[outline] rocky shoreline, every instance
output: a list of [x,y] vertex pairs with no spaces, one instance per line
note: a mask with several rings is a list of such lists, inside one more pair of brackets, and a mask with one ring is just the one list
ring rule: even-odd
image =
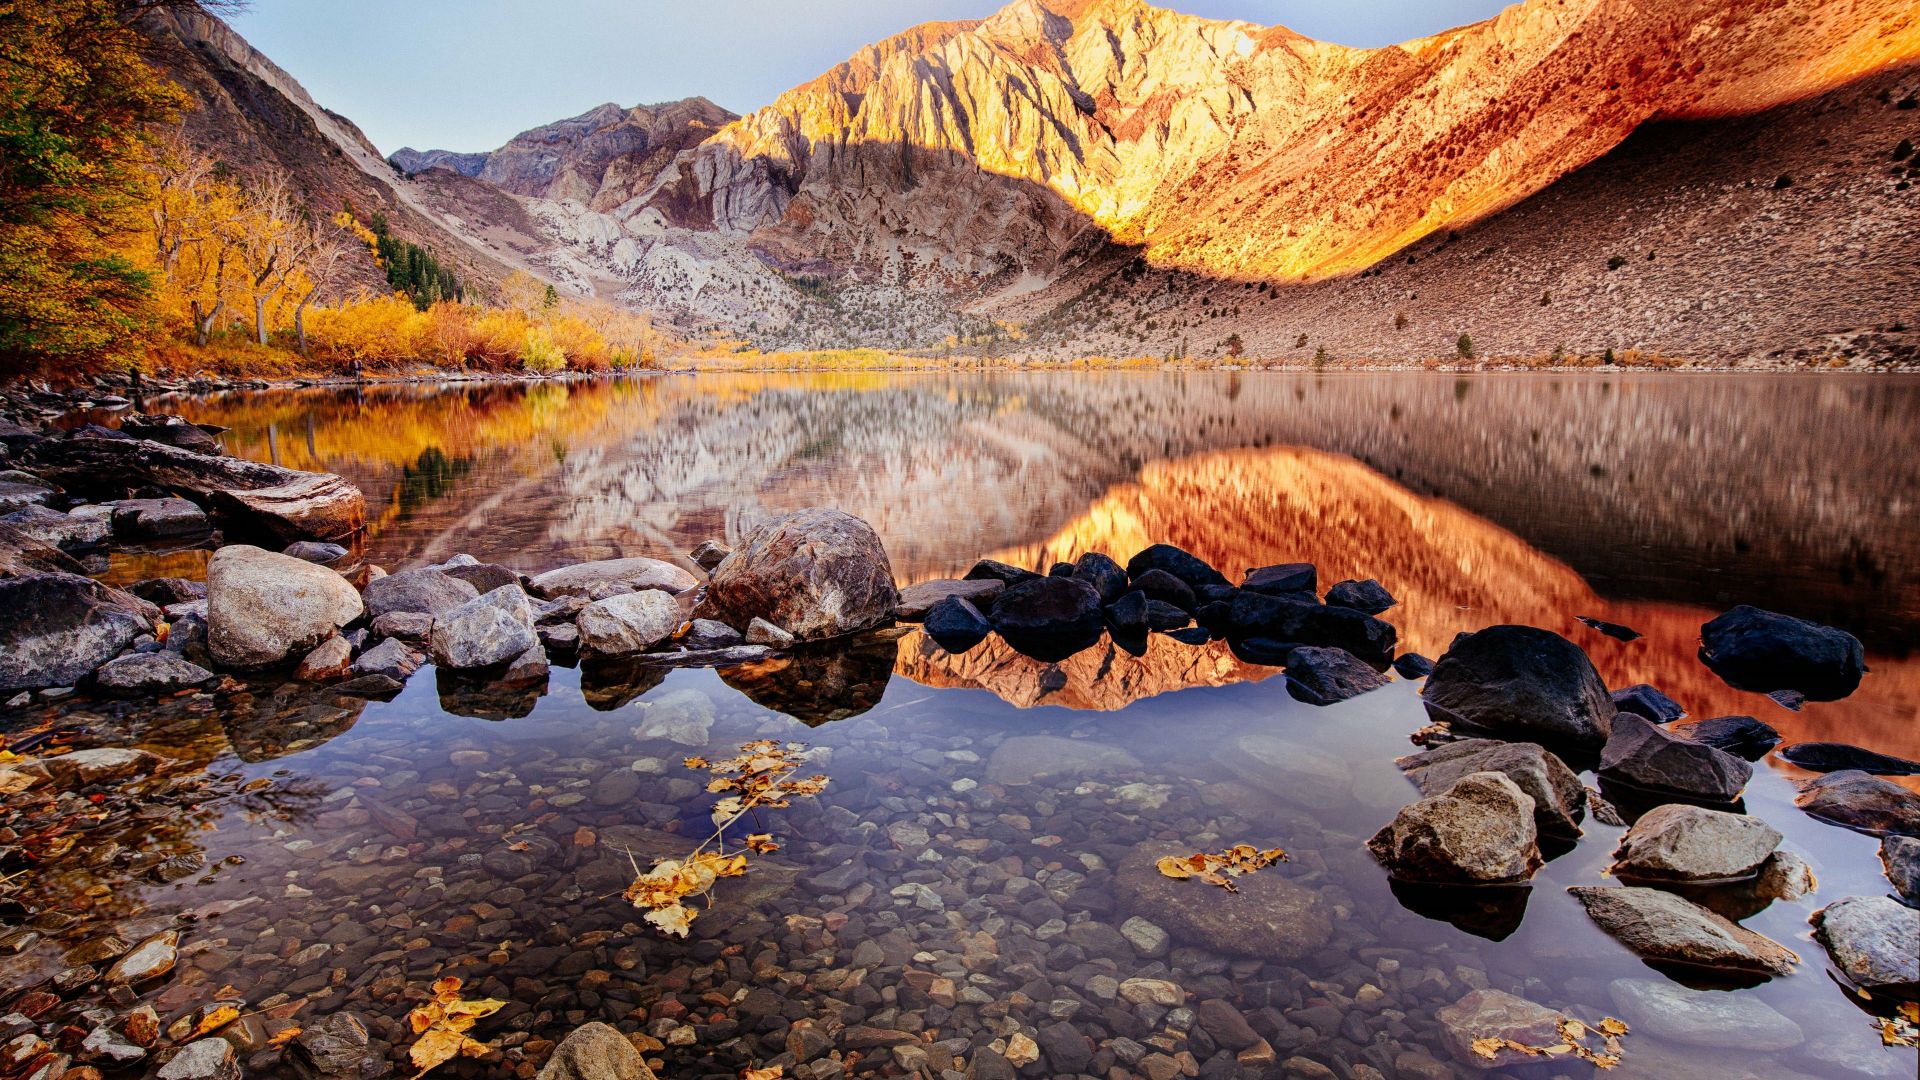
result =
[[[1579,646],[1544,629],[1498,625],[1460,636],[1438,660],[1396,651],[1392,595],[1371,579],[1322,586],[1310,563],[1253,567],[1237,582],[1180,548],[1156,543],[1122,562],[1097,552],[1038,571],[983,559],[964,576],[898,587],[880,539],[865,522],[834,509],[801,510],[755,527],[732,549],[713,539],[678,561],[628,558],[579,563],[532,575],[465,556],[392,573],[356,560],[352,545],[366,519],[362,496],[341,478],[245,462],[220,453],[217,433],[169,416],[130,415],[114,430],[89,425],[58,432],[16,423],[0,433],[0,691],[11,709],[82,695],[148,700],[271,672],[361,698],[392,698],[428,663],[479,709],[525,716],[556,663],[615,672],[599,684],[616,705],[646,691],[669,665],[738,668],[777,657],[839,659],[916,623],[940,647],[959,654],[996,635],[1024,654],[1051,663],[1105,642],[1139,655],[1154,634],[1194,647],[1221,640],[1243,661],[1283,668],[1289,694],[1313,706],[1334,705],[1403,679],[1424,679],[1427,749],[1398,761],[1419,792],[1366,846],[1401,890],[1424,899],[1471,886],[1481,928],[1519,914],[1498,899],[1578,841],[1587,814],[1632,821],[1611,870],[1622,886],[1573,890],[1593,921],[1659,970],[1755,980],[1787,974],[1801,958],[1738,923],[1774,900],[1801,897],[1815,887],[1805,862],[1739,804],[1753,767],[1780,739],[1751,716],[1689,722],[1656,687],[1607,688]],[[1802,755],[1827,771],[1798,800],[1814,818],[1881,837],[1887,879],[1905,900],[1848,896],[1813,913],[1816,936],[1853,986],[1868,997],[1910,1001],[1920,990],[1920,797],[1879,777],[1914,764],[1831,743]],[[1731,685],[1794,702],[1845,698],[1866,674],[1862,646],[1844,631],[1741,606],[1703,625],[1701,661]],[[233,1047],[220,1036],[142,1040],[143,1014],[106,1009],[71,1037],[27,1019],[5,1034],[10,1062],[36,1062],[30,1076],[153,1062],[166,1080],[238,1076]],[[90,790],[109,800],[116,785],[160,768],[134,750],[15,756],[0,768],[5,791]],[[205,582],[159,577],[116,589],[91,578],[86,560],[113,546],[157,542],[213,547]],[[168,929],[101,956],[39,1006],[47,1015],[63,994],[149,983],[172,966],[179,932]],[[542,1077],[648,1076],[646,1063],[618,1033],[587,1027],[558,1048]],[[975,1054],[966,1075],[1083,1075],[1095,1055],[1069,1027],[1018,1053]],[[1467,997],[1455,1004],[1454,1029],[1523,1039],[1541,1008],[1518,998]],[[318,1060],[366,1035],[346,1013],[295,1038],[287,1057]],[[817,719],[858,715],[860,695],[790,670],[776,700],[837,698]],[[1261,1050],[1235,1033],[1218,1041],[1242,1069],[1264,1068]],[[794,1076],[832,1076],[790,1050]],[[5,921],[24,930],[46,913],[21,912]],[[1603,789],[1586,789],[1574,769],[1591,767]]]

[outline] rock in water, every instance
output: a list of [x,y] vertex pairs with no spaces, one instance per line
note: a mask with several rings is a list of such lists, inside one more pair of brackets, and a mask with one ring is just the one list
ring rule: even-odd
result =
[[1387,685],[1387,678],[1343,649],[1329,647],[1303,646],[1292,650],[1287,659],[1286,674],[1289,693],[1295,698],[1310,704],[1323,706],[1350,699]]
[[1434,662],[1419,653],[1408,652],[1395,658],[1392,665],[1394,671],[1404,679],[1410,680],[1424,678],[1432,673]]
[[1792,745],[1781,751],[1779,757],[1800,768],[1817,772],[1853,770],[1879,775],[1920,775],[1920,762],[1886,755],[1847,744],[1827,742],[1806,742]]
[[1788,974],[1798,961],[1797,955],[1777,942],[1741,927],[1694,903],[1661,889],[1628,886],[1615,888],[1577,887],[1568,890],[1583,903],[1592,921],[1646,961],[1694,968],[1766,976]]
[[1815,818],[1874,836],[1901,835],[1920,838],[1920,796],[1893,782],[1858,771],[1844,771],[1827,774],[1802,784],[1794,803]]
[[1243,590],[1235,595],[1229,607],[1228,630],[1230,638],[1241,641],[1263,638],[1294,645],[1336,646],[1379,668],[1385,668],[1392,657],[1397,631],[1389,624],[1350,608],[1324,605],[1310,599],[1295,599]]
[[535,1080],[656,1080],[639,1051],[619,1031],[604,1023],[593,1022],[576,1029],[559,1042],[547,1063],[536,1076]]
[[637,591],[660,590],[676,594],[695,587],[699,582],[690,572],[671,563],[644,557],[626,558],[585,562],[549,571],[531,578],[528,588],[533,596],[548,600],[563,596],[577,596],[591,600]]
[[283,1061],[300,1080],[360,1080],[364,1066],[370,1063],[370,1039],[365,1025],[353,1013],[337,1012],[326,1016],[324,1020],[306,1025],[287,1048]]
[[1848,979],[1861,989],[1920,1002],[1920,911],[1883,896],[1846,897],[1814,913],[1810,919],[1815,936]]
[[1053,778],[1078,778],[1132,772],[1142,768],[1140,761],[1125,750],[1088,740],[1070,739],[1047,735],[1011,736],[995,749],[987,764],[986,774],[989,781],[998,784],[1026,784]]
[[230,545],[217,551],[208,564],[208,650],[216,662],[227,667],[246,669],[269,667],[306,653],[363,614],[362,596],[336,571],[300,559],[246,545]]
[[744,636],[746,643],[778,649],[785,649],[794,645],[796,640],[794,635],[760,617],[755,617],[749,624]]
[[981,559],[968,570],[963,579],[968,581],[989,580],[999,581],[1004,585],[1009,585],[1038,575],[1033,571],[995,560],[989,559]]
[[1302,595],[1312,598],[1317,592],[1317,569],[1312,563],[1286,563],[1251,569],[1245,574],[1241,589],[1271,595]]
[[1500,625],[1457,637],[1435,666],[1423,689],[1423,700],[1432,718],[1504,738],[1534,740],[1547,744],[1597,748],[1607,740],[1615,708],[1607,689],[1584,652],[1570,641],[1549,631],[1526,626]]
[[957,595],[947,597],[934,604],[926,614],[923,628],[928,637],[949,653],[960,654],[972,649],[993,632],[992,623],[968,600]]
[[1790,690],[1816,701],[1839,700],[1855,691],[1866,669],[1862,643],[1846,631],[1742,604],[1702,625],[1700,659],[1732,687],[1762,693]]
[[667,640],[680,627],[683,617],[679,603],[670,594],[656,590],[646,590],[617,595],[593,602],[579,612],[576,620],[581,648],[588,653],[601,656],[622,656],[646,651]]
[[0,691],[70,686],[126,649],[136,637],[153,629],[139,601],[82,575],[59,573],[32,574],[0,580]]
[[32,575],[38,573],[67,573],[85,576],[85,567],[69,554],[14,527],[0,523],[0,578]]
[[169,693],[207,683],[215,677],[213,673],[172,653],[134,653],[122,656],[101,667],[94,675],[94,683],[101,691],[118,696],[136,696]]
[[1442,1038],[1456,1061],[1469,1068],[1484,1070],[1503,1069],[1540,1060],[1524,1051],[1501,1047],[1490,1058],[1480,1054],[1474,1047],[1476,1040],[1487,1038],[1503,1039],[1534,1047],[1554,1046],[1563,1040],[1557,1027],[1562,1015],[1546,1007],[1501,991],[1486,989],[1472,991],[1456,1002],[1438,1010],[1435,1015],[1441,1026]]
[[1805,1041],[1804,1031],[1793,1020],[1750,995],[1693,990],[1662,979],[1622,978],[1609,984],[1609,995],[1633,1031],[1682,1045],[1769,1052],[1791,1049]]
[[1442,744],[1424,752],[1400,758],[1395,762],[1426,797],[1439,796],[1465,775],[1478,772],[1497,772],[1506,776],[1533,800],[1536,825],[1542,832],[1565,838],[1579,837],[1588,792],[1578,777],[1560,758],[1534,743],[1512,743],[1487,739],[1468,739]]
[[157,1080],[241,1080],[243,1074],[238,1063],[231,1043],[219,1037],[208,1037],[194,1041],[179,1049],[154,1075]]
[[1671,733],[1685,740],[1711,746],[1750,761],[1758,761],[1780,743],[1781,737],[1772,727],[1750,716],[1730,715],[1678,725],[1671,729]]
[[1111,605],[1128,591],[1129,581],[1126,570],[1110,557],[1101,552],[1089,552],[1082,555],[1075,561],[1073,576],[1091,585],[1099,595],[1102,605]]
[[369,582],[363,594],[370,620],[392,613],[407,613],[439,616],[481,595],[474,585],[433,568],[424,567],[396,572]]
[[1157,870],[1158,857],[1191,853],[1163,842],[1149,842],[1136,848],[1122,860],[1115,872],[1115,888],[1124,910],[1157,924],[1177,940],[1224,954],[1290,963],[1324,948],[1333,931],[1332,910],[1316,891],[1287,879],[1284,865],[1237,878],[1238,895],[1222,896],[1219,890],[1195,881],[1170,879]]
[[1395,606],[1397,600],[1377,580],[1369,578],[1362,580],[1342,580],[1327,591],[1326,604],[1354,609],[1368,615],[1377,615]]
[[1143,593],[1148,599],[1161,601],[1188,612],[1195,610],[1198,605],[1193,589],[1183,580],[1164,570],[1151,569],[1132,579],[1131,590]]
[[1533,799],[1501,772],[1477,772],[1462,777],[1443,794],[1402,808],[1393,822],[1380,830],[1367,844],[1375,857],[1401,881],[1464,884],[1501,884],[1525,880],[1543,863],[1537,844]]
[[1717,803],[1729,803],[1737,800],[1753,769],[1747,761],[1712,747],[1678,738],[1660,727],[1629,713],[1615,716],[1611,734],[1602,751],[1597,772],[1604,778],[1649,791]]
[[1150,570],[1163,570],[1184,582],[1191,588],[1197,590],[1204,586],[1230,584],[1224,576],[1203,560],[1173,545],[1155,544],[1134,555],[1125,566],[1130,578],[1136,581]]
[[744,636],[733,628],[713,620],[697,619],[690,622],[688,632],[680,643],[689,650],[708,650],[730,648],[744,643]]
[[1611,873],[1620,880],[1713,883],[1753,877],[1782,840],[1781,833],[1754,817],[1681,804],[1667,804],[1651,810],[1634,823],[1619,843]]
[[1684,718],[1686,711],[1664,693],[1651,685],[1642,683],[1613,692],[1611,696],[1618,711],[1635,714],[1654,723],[1665,724]]
[[194,536],[208,532],[212,526],[209,519],[196,503],[180,498],[122,500],[115,504],[111,518],[113,531],[117,539],[137,541],[173,539]]
[[791,513],[756,528],[729,557],[713,570],[706,595],[697,614],[741,627],[759,617],[803,640],[833,637],[888,624],[893,620],[899,599],[888,557],[877,535],[866,522],[836,509],[812,508]]
[[1044,662],[1057,662],[1097,643],[1104,630],[1105,621],[1096,590],[1084,581],[1074,578],[1035,577],[1010,585],[994,605],[991,618],[994,628],[1015,650]]
[[539,644],[527,595],[517,586],[510,585],[499,588],[455,608],[435,620],[429,636],[430,653],[436,665],[456,669],[486,667],[511,661]]
[[916,583],[902,589],[896,616],[901,621],[914,622],[923,621],[931,607],[950,596],[962,597],[983,611],[990,609],[992,603],[1005,588],[1005,582],[990,578],[970,580],[943,578]]
[[1910,906],[1920,907],[1920,839],[1904,836],[1886,836],[1882,841],[1879,854],[1887,877],[1903,900]]

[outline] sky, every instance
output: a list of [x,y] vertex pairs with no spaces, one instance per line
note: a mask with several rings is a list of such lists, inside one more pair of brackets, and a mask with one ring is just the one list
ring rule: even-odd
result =
[[[384,154],[406,146],[472,151],[495,149],[520,131],[581,113],[608,100],[631,106],[701,95],[735,112],[747,112],[842,61],[864,45],[924,21],[983,17],[1004,4],[1004,0],[254,0],[232,23],[248,40],[296,78],[320,104],[355,121]],[[1505,6],[1495,0],[1159,0],[1160,5],[1203,16],[1284,25],[1313,38],[1374,48],[1483,19]]]

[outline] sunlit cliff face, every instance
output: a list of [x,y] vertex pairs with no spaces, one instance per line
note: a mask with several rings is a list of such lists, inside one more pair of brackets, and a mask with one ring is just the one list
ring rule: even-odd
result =
[[[1298,447],[1211,453],[1148,465],[1137,482],[1116,485],[1046,541],[995,552],[991,557],[1041,570],[1089,551],[1103,551],[1121,560],[1156,541],[1176,544],[1207,560],[1235,580],[1248,568],[1286,561],[1310,561],[1318,567],[1322,589],[1344,578],[1377,578],[1400,602],[1381,617],[1397,628],[1402,649],[1438,658],[1456,634],[1496,624],[1523,624],[1551,629],[1583,646],[1610,687],[1647,682],[1669,694],[1695,718],[1735,714],[1757,715],[1792,740],[1843,740],[1908,757],[1920,757],[1920,660],[1870,655],[1871,674],[1852,697],[1790,713],[1763,696],[1731,689],[1697,660],[1699,626],[1719,612],[1687,605],[1602,599],[1577,573],[1501,528],[1442,500],[1418,496],[1353,459]],[[1054,667],[1019,655],[994,638],[962,656],[948,655],[916,632],[902,642],[899,672],[927,685],[978,685],[1014,702],[1112,710],[1144,697],[1186,687],[1266,677],[1274,669],[1238,663],[1218,643],[1200,650],[1157,638],[1143,659],[1101,645]],[[1629,644],[1608,638],[1575,621],[1581,615],[1628,625],[1645,636]]]

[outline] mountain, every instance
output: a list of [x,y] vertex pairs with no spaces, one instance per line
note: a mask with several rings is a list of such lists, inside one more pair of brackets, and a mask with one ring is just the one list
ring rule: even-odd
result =
[[486,165],[490,155],[484,152],[465,153],[445,150],[417,150],[411,147],[402,147],[387,158],[404,173],[413,174],[423,172],[432,168],[444,168],[469,178],[478,177]]

